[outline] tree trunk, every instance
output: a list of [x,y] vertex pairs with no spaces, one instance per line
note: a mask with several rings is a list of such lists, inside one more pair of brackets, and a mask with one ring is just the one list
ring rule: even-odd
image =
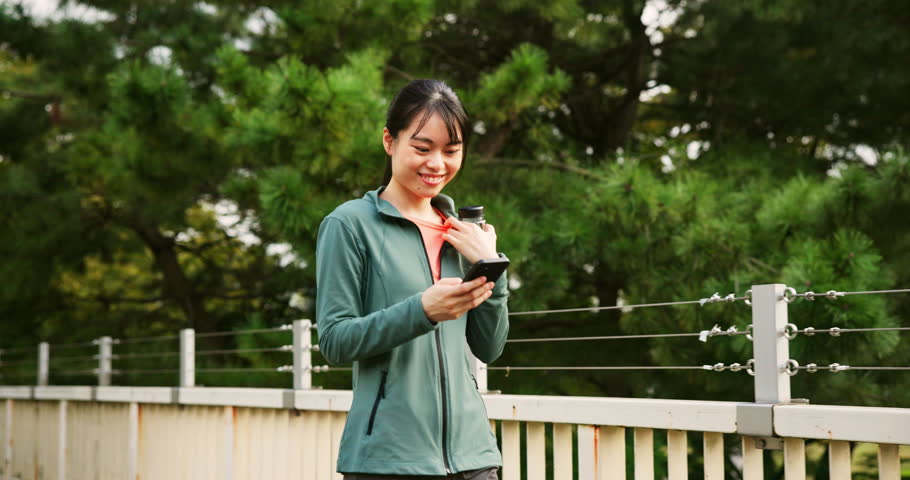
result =
[[134,225],[132,227],[152,252],[156,263],[163,275],[166,293],[176,300],[186,315],[189,328],[193,328],[198,332],[210,332],[215,330],[213,321],[204,308],[203,299],[196,294],[183,269],[178,260],[174,239],[162,234],[157,228],[143,225]]
[[639,96],[648,79],[649,58],[651,46],[645,27],[640,21],[642,8],[638,8],[631,2],[626,2],[624,20],[631,36],[630,53],[630,60],[625,84],[626,93],[619,107],[610,112],[607,122],[606,139],[605,144],[608,149],[614,149],[624,145],[637,117],[637,110],[640,102]]

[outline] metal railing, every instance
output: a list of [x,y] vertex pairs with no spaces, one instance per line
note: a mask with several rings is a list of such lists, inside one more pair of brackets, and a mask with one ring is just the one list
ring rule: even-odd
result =
[[[790,480],[806,478],[806,441],[827,440],[831,478],[850,478],[851,441],[877,443],[879,479],[900,479],[900,444],[910,444],[910,409],[811,405],[791,399],[790,380],[800,372],[845,372],[872,369],[908,370],[902,366],[802,365],[790,356],[788,343],[799,335],[839,335],[880,331],[908,331],[905,327],[858,328],[800,328],[788,318],[788,306],[795,301],[835,301],[845,295],[906,293],[910,290],[852,292],[800,293],[782,284],[756,285],[742,296],[716,294],[693,301],[511,313],[521,315],[664,307],[678,305],[706,305],[723,302],[742,302],[751,306],[752,324],[741,327],[715,327],[697,332],[601,336],[509,339],[509,343],[604,341],[640,338],[697,337],[703,343],[714,337],[744,336],[753,343],[753,357],[729,364],[654,366],[475,365],[475,376],[485,379],[487,370],[698,370],[706,372],[745,372],[754,376],[754,403],[579,397],[557,397],[495,394],[487,391],[485,381],[480,387],[504,457],[503,480],[594,478],[626,478],[627,433],[631,434],[634,478],[652,478],[654,472],[655,430],[664,430],[669,479],[686,478],[691,435],[701,435],[705,478],[722,478],[731,465],[724,451],[724,434],[740,435],[740,469],[745,480],[762,479],[764,450],[782,450],[785,477]],[[254,428],[274,428],[261,409],[278,409],[314,413],[306,427],[291,418],[279,435],[291,435],[289,428],[314,428],[332,441],[314,457],[316,467],[302,466],[292,471],[313,473],[290,478],[333,478],[333,462],[321,457],[335,457],[344,412],[350,407],[351,391],[313,389],[312,374],[338,368],[313,364],[312,323],[304,319],[273,329],[197,334],[187,329],[168,339],[180,339],[180,387],[111,387],[112,362],[118,358],[110,349],[119,341],[105,336],[93,343],[98,349],[97,387],[56,387],[48,385],[49,346],[39,346],[38,386],[0,387],[0,398],[6,398],[6,415],[0,418],[0,428],[11,442],[11,424],[31,417],[29,412],[13,417],[41,402],[56,402],[59,428],[67,428],[67,403],[75,400],[124,405],[122,426],[127,424],[137,446],[141,422],[165,421],[167,414],[185,418],[188,435],[209,435],[210,425],[200,420],[198,433],[191,417],[167,409],[154,414],[137,412],[145,405],[199,405],[202,418],[224,418],[224,434],[235,440],[254,422],[265,422]],[[280,371],[294,374],[293,390],[195,387],[196,356],[246,351],[292,351],[293,363],[272,369],[236,369],[240,371]],[[292,344],[261,349],[196,350],[196,337],[267,332],[292,331]],[[238,456],[254,454],[237,451],[235,443],[224,440],[218,462],[236,468]],[[155,479],[138,463],[139,453],[131,448],[127,473]],[[282,461],[250,444],[262,464]],[[158,450],[141,453],[153,457],[172,447],[157,446]],[[79,410],[71,415],[87,421],[91,414]],[[55,448],[65,452],[66,441],[58,441]],[[180,439],[172,448],[186,448]],[[232,478],[257,478],[236,473]]]
[[[51,345],[44,341],[35,348],[22,347],[0,350],[0,368],[11,366],[36,366],[36,386],[48,385],[51,374],[62,376],[94,376],[98,386],[109,386],[113,376],[128,374],[179,374],[179,387],[195,386],[197,373],[254,373],[275,372],[292,373],[294,389],[305,389],[313,387],[312,374],[337,371],[349,371],[350,368],[313,364],[312,352],[318,352],[320,347],[312,342],[313,323],[306,318],[276,327],[200,333],[184,328],[179,334],[121,339],[105,336],[88,342]],[[489,392],[487,372],[551,371],[698,370],[713,372],[762,372],[756,380],[756,399],[787,400],[789,393],[788,377],[803,371],[808,373],[871,370],[908,371],[910,366],[859,366],[834,363],[824,365],[808,362],[802,366],[798,360],[789,358],[788,342],[801,334],[808,337],[825,333],[837,338],[841,334],[892,331],[910,331],[910,327],[852,328],[800,328],[787,320],[786,306],[797,300],[814,301],[819,298],[831,301],[850,295],[910,293],[910,289],[844,292],[832,290],[822,293],[807,291],[799,294],[792,286],[776,285],[772,294],[767,285],[754,287],[741,296],[732,293],[724,296],[718,293],[696,300],[511,312],[510,316],[542,315],[560,313],[596,312],[620,309],[629,313],[637,309],[689,305],[702,307],[709,304],[742,302],[753,308],[753,324],[723,328],[717,326],[697,332],[659,333],[645,334],[571,337],[520,338],[506,340],[508,344],[646,339],[696,337],[703,343],[714,337],[744,336],[753,343],[754,358],[742,359],[727,364],[720,362],[702,365],[674,365],[611,366],[505,365],[487,366],[475,358],[470,358],[479,390]],[[270,352],[290,352],[293,356],[292,363],[268,368],[227,366],[197,368],[196,357],[221,355]],[[196,350],[197,339],[271,333],[288,332],[293,334],[292,343],[273,347]],[[131,353],[114,353],[114,346],[142,344],[179,340],[179,350],[175,352]],[[179,364],[176,368],[148,368],[114,369],[115,360],[178,358]],[[75,363],[96,362],[95,368],[51,370],[51,361],[64,362],[68,367]],[[95,347],[95,355],[51,355],[49,351],[69,351]],[[11,361],[5,359],[5,353],[25,354],[37,351],[37,362],[22,358]],[[0,383],[8,383],[3,376],[0,369]],[[781,361],[783,370],[774,370]]]

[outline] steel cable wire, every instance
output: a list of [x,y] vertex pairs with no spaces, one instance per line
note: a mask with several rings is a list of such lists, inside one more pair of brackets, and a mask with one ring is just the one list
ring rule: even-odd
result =
[[179,335],[164,335],[160,336],[136,337],[122,339],[118,339],[118,343],[123,344],[141,343],[158,341],[179,339]]
[[519,366],[515,367],[507,366],[495,366],[497,367],[488,366],[487,370],[519,371],[524,370],[708,370],[703,366]]
[[[614,340],[635,339],[658,338],[689,337],[700,337],[703,333],[673,333],[669,334],[652,334],[630,335],[596,336],[574,337],[560,337],[538,338],[507,339],[505,343],[553,342],[564,341],[601,340]],[[740,335],[748,335],[751,333],[743,330],[734,332],[718,334],[713,336]]]
[[626,305],[616,305],[600,307],[585,307],[562,309],[540,310],[520,312],[510,312],[508,316],[516,316],[540,314],[583,312],[596,312],[608,310],[642,308],[697,304],[702,305],[707,303],[730,302],[749,299],[749,297],[737,297],[728,295],[727,297],[714,297],[697,300],[653,303]]
[[163,352],[159,353],[134,353],[112,354],[112,358],[117,359],[147,358],[164,357],[168,357],[179,356],[181,352]]
[[279,352],[292,352],[292,346],[287,346],[268,348],[235,349],[215,350],[203,350],[194,352],[197,355],[213,355],[220,354],[243,353]]
[[290,326],[284,325],[279,327],[243,330],[212,332],[200,333],[195,334],[195,338],[204,338],[224,336],[239,335],[259,333],[277,332],[284,331],[291,332]]

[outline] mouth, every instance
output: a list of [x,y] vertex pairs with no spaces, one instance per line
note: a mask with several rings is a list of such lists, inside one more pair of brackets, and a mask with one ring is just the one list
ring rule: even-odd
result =
[[430,185],[438,185],[445,179],[445,175],[434,175],[418,173],[421,179],[426,183]]

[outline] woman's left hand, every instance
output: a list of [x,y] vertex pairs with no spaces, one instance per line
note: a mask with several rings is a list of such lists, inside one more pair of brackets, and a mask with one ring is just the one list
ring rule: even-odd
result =
[[455,247],[469,262],[474,263],[480,260],[497,258],[496,239],[495,227],[486,223],[483,228],[476,224],[461,221],[454,217],[449,217],[444,223],[451,228],[443,235],[443,239]]

